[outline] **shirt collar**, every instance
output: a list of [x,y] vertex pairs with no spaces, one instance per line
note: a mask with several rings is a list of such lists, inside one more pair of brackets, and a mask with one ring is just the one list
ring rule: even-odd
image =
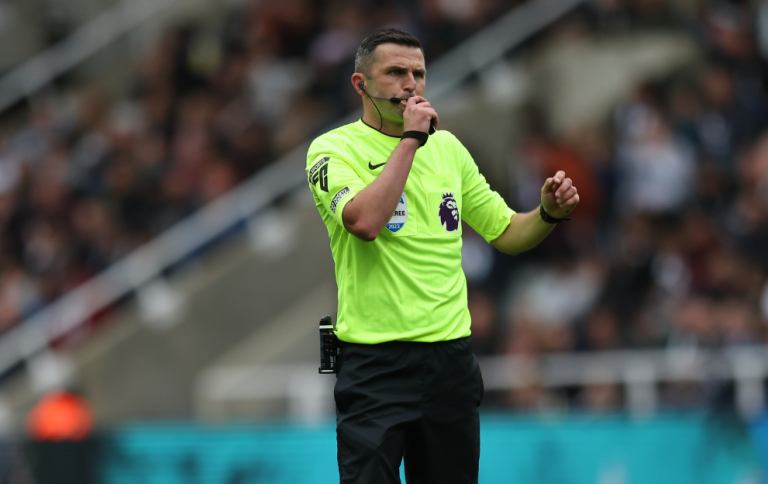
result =
[[389,135],[380,131],[380,130],[374,127],[369,125],[361,118],[360,118],[359,122],[364,126],[363,129],[367,132],[369,129],[374,131],[390,139],[394,139],[399,140],[402,139],[398,136]]

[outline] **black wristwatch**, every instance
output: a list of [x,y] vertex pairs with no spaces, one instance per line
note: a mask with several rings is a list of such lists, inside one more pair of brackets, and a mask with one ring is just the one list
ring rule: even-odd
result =
[[566,221],[570,221],[572,219],[569,217],[559,218],[555,218],[549,215],[544,209],[543,205],[540,205],[540,213],[541,219],[545,222],[549,224],[555,224]]
[[421,146],[424,146],[429,138],[429,134],[424,132],[418,131],[405,131],[401,137],[401,139],[414,138],[421,141]]

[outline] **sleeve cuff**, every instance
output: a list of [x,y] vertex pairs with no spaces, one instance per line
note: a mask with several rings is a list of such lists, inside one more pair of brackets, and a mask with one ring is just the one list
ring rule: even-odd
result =
[[341,227],[345,227],[344,224],[342,214],[347,203],[349,203],[360,190],[353,191],[349,187],[345,187],[339,190],[331,201],[330,208],[333,216],[336,221]]
[[504,233],[511,221],[511,218],[517,213],[509,207],[506,207],[506,209],[503,213],[499,215],[498,222],[496,225],[497,229],[491,232],[480,235],[486,240],[486,242],[490,243],[495,240]]

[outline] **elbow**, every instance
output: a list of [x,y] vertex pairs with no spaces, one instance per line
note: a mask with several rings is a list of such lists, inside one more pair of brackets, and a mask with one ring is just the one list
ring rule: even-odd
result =
[[498,239],[490,243],[500,252],[509,255],[515,256],[522,252],[519,248],[512,245],[507,245],[503,243]]
[[494,242],[493,244],[496,249],[505,254],[513,256],[519,255],[520,253],[524,252],[528,249],[515,244],[504,245],[504,244]]
[[519,254],[524,251],[514,248],[499,248],[500,252],[501,252],[508,255],[515,256]]
[[366,242],[371,242],[377,239],[378,234],[377,232],[369,231],[362,231],[362,232],[355,234],[357,237]]
[[509,255],[515,256],[532,249],[538,245],[538,243],[534,243],[536,244],[521,246],[515,246],[507,247],[501,251]]
[[357,198],[353,198],[345,207],[342,216],[345,229],[350,233],[361,240],[367,242],[372,242],[377,238],[384,225],[376,221],[376,218],[369,213],[361,212],[360,206],[357,202]]
[[380,231],[372,227],[366,226],[363,224],[355,223],[357,224],[348,224],[347,229],[351,234],[360,239],[366,242],[371,242],[375,240],[378,236]]

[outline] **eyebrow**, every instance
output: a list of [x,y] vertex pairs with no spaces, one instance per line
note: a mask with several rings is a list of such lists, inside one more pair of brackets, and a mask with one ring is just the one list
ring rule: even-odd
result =
[[[404,70],[408,70],[408,67],[401,65],[390,65],[385,68],[385,71],[394,70],[392,69]],[[424,68],[417,68],[413,70],[416,73],[421,73],[422,75],[426,75],[426,69]]]

